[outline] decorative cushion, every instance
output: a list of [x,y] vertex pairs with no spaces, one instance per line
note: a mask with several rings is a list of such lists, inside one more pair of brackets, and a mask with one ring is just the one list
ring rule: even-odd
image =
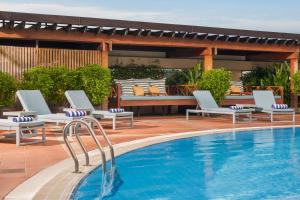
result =
[[272,109],[288,109],[288,105],[286,104],[272,104]]
[[242,92],[240,87],[238,86],[232,85],[230,88],[231,93],[238,94],[240,94]]
[[165,84],[166,79],[164,77],[163,79],[155,80],[151,79],[149,82],[149,85],[158,87],[160,91],[160,93],[162,93],[166,94],[166,82]]
[[121,80],[119,80],[115,79],[115,82],[116,84],[120,84],[121,85],[121,89],[122,95],[130,96],[134,96],[134,94],[132,88],[134,86],[133,81],[133,79]]
[[12,120],[14,122],[29,122],[33,121],[33,118],[31,117],[13,117]]
[[123,96],[135,96],[133,89],[134,86],[137,85],[143,88],[144,93],[147,92],[151,93],[148,90],[149,86],[155,86],[159,88],[160,94],[166,94],[166,90],[165,79],[155,80],[148,78],[145,79],[136,79],[118,80],[116,79],[114,80],[116,84],[120,84],[121,86],[122,97]]
[[228,108],[235,110],[240,110],[244,108],[241,106],[231,106]]
[[65,113],[67,117],[75,117],[86,116],[87,114],[87,112],[85,111],[66,111]]
[[135,85],[134,87],[133,85],[133,89],[132,87],[135,96],[144,96],[144,90],[141,86]]
[[109,112],[114,113],[119,113],[124,112],[124,108],[111,108],[110,107]]
[[144,92],[147,92],[148,91],[149,83],[149,81],[152,79],[147,78],[145,79],[132,79],[132,82],[134,86],[137,85],[143,88]]
[[160,89],[156,86],[150,86],[149,85],[148,90],[150,94],[151,95],[156,96],[160,94]]

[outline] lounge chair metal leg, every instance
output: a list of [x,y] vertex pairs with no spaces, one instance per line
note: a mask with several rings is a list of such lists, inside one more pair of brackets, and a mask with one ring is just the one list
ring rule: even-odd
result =
[[189,120],[189,112],[190,111],[186,110],[186,120]]
[[45,142],[46,140],[45,128],[43,126],[42,131],[42,142]]
[[16,146],[20,146],[20,144],[21,132],[20,128],[17,128],[16,131]]
[[116,117],[113,117],[112,120],[112,127],[114,131],[116,128]]

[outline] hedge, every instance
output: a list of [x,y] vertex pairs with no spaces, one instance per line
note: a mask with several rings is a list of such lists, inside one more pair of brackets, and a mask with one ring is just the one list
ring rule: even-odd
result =
[[226,93],[230,87],[231,81],[231,73],[222,68],[220,69],[214,69],[203,73],[199,83],[200,88],[203,90],[208,90],[211,92],[217,103],[220,103],[224,98],[226,94]]
[[14,103],[14,99],[15,93],[18,87],[17,81],[10,75],[9,74],[4,72],[0,72],[0,107],[4,107],[13,105]]
[[119,79],[121,80],[133,78],[140,79],[146,78],[159,79],[164,78],[165,74],[165,69],[164,69],[157,65],[144,65],[131,64],[123,66],[119,65],[114,65],[110,67],[113,79]]
[[102,67],[98,65],[89,65],[81,67],[74,70],[70,70],[66,68],[62,67],[55,67],[49,68],[37,67],[25,72],[23,76],[23,80],[21,85],[21,89],[36,89],[41,91],[46,100],[50,106],[56,106],[63,105],[66,101],[64,93],[67,90],[84,90],[89,98],[93,104],[101,104],[105,98],[109,95],[110,91],[111,77],[109,69]]

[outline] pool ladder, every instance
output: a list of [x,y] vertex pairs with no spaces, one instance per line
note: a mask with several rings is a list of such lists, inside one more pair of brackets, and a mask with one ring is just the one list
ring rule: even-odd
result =
[[73,135],[74,134],[85,157],[85,162],[87,167],[88,166],[90,165],[89,159],[89,155],[85,146],[80,136],[79,129],[82,127],[86,127],[88,131],[89,135],[91,135],[98,149],[99,149],[102,162],[102,167],[103,173],[106,173],[107,168],[106,167],[106,156],[104,150],[96,136],[95,132],[95,128],[97,128],[109,148],[110,155],[111,159],[111,169],[115,169],[115,161],[114,150],[112,145],[104,130],[98,120],[94,118],[89,116],[85,116],[84,118],[78,119],[73,120],[65,125],[63,132],[63,137],[67,147],[74,161],[75,165],[75,173],[79,173],[79,162],[75,152],[68,138],[69,133],[71,128],[72,130]]

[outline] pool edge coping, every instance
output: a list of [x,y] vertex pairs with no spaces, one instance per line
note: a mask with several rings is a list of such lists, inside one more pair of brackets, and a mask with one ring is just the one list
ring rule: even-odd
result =
[[[7,195],[4,199],[6,200],[27,199],[36,199],[36,196],[45,188],[51,182],[55,182],[55,180],[61,178],[62,175],[65,175],[66,170],[70,172],[70,176],[73,174],[75,179],[74,181],[63,190],[63,194],[60,194],[60,199],[70,199],[71,193],[82,178],[95,168],[95,166],[90,167],[85,169],[83,173],[77,174],[72,173],[74,166],[72,158],[68,158],[46,168],[40,171],[36,174],[20,184],[10,192]],[[275,128],[283,128],[300,127],[300,125],[277,125],[273,126],[251,127],[233,128],[215,129],[199,131],[193,131],[178,133],[165,133],[161,135],[125,142],[120,143],[113,145],[114,147],[116,157],[134,150],[138,149],[152,145],[179,139],[194,137],[203,135],[216,134],[224,133],[232,131],[259,130]],[[95,159],[96,157],[100,155],[98,150],[96,149],[89,152],[91,160]],[[78,157],[79,161],[82,161],[84,158],[81,153]],[[109,159],[108,149],[106,147],[105,149],[106,154]],[[102,163],[99,161],[98,165]]]

